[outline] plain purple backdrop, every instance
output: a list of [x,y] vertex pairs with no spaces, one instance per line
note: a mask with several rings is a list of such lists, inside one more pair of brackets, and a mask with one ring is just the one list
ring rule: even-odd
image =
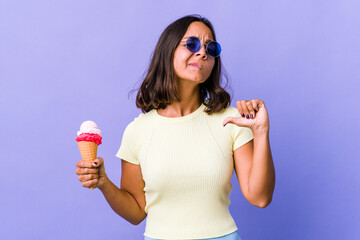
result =
[[114,156],[120,145],[124,129],[140,112],[135,105],[135,94],[128,96],[129,92],[139,86],[158,38],[167,25],[178,18],[188,14],[199,13],[213,22],[219,43],[223,46],[222,59],[233,93],[232,107],[239,100],[263,99],[270,115],[270,139],[276,174],[276,185],[272,203],[265,209],[254,207],[243,197],[235,173],[232,179],[233,188],[230,209],[243,240],[280,239],[360,239],[360,208],[358,203],[360,195],[359,128],[360,116],[358,102],[360,75],[360,2],[355,0],[331,1],[208,1],[96,1],[92,0],[62,1],[26,1],[0,0],[0,122],[1,126],[0,217],[0,239],[142,239],[146,221],[137,226],[132,225],[113,212],[98,189],[92,191],[82,187],[75,173],[75,163],[81,158],[74,138],[80,125],[84,120],[94,120],[103,132],[103,143],[99,148],[99,156],[103,156],[109,178],[119,187],[121,172],[121,161]]

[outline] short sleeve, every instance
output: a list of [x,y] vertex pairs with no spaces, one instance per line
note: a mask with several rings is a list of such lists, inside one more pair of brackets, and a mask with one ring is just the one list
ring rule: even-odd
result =
[[232,124],[231,134],[233,142],[233,151],[245,144],[253,139],[253,134],[251,129],[246,127],[240,127],[234,124]]
[[[230,127],[230,133],[232,141],[232,150],[234,151],[238,148],[245,144],[253,139],[253,134],[251,129],[247,127],[240,127],[234,124],[231,123],[227,125],[231,126]],[[229,107],[225,113],[225,117],[230,116],[236,117],[240,117],[240,113],[239,113],[237,108],[231,107]]]
[[[230,128],[232,140],[233,141],[232,150],[234,151],[238,148],[245,144],[253,139],[253,134],[251,129],[247,127],[240,127],[234,124],[230,124],[231,126]],[[231,107],[232,113],[231,115],[235,117],[240,117],[240,115],[237,109]]]
[[131,122],[126,128],[123,134],[122,141],[119,149],[117,153],[116,152],[116,157],[117,157],[131,163],[138,165],[140,164],[138,158],[136,142],[136,134],[134,124],[134,122]]

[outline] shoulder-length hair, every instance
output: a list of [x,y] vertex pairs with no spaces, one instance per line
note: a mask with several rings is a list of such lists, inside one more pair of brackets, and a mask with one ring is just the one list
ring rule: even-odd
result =
[[[216,42],[216,37],[213,27],[209,20],[199,15],[188,15],[177,20],[169,25],[162,33],[158,41],[151,60],[146,76],[137,92],[136,101],[136,106],[144,112],[148,112],[154,109],[162,109],[174,102],[181,100],[178,91],[178,85],[176,75],[174,70],[173,61],[174,52],[191,23],[197,21],[204,23],[211,31]],[[220,56],[215,58],[215,63],[212,71],[208,79],[204,82],[200,84],[200,100],[206,107],[205,111],[209,114],[220,111],[230,105],[231,98],[228,92],[220,85],[221,81],[221,61]]]

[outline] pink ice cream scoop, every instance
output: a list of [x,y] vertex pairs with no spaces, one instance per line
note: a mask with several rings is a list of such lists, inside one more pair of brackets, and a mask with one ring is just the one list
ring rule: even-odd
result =
[[98,145],[100,145],[102,142],[101,130],[100,130],[95,122],[91,121],[86,121],[82,123],[80,127],[80,131],[77,132],[77,136],[75,140],[78,142],[83,141],[89,142],[93,142],[97,144]]

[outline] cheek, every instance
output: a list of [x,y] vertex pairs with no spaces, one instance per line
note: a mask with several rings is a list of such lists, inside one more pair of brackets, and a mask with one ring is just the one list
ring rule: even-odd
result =
[[174,62],[174,67],[175,71],[181,71],[186,69],[188,61],[192,55],[187,52],[175,52],[174,57],[173,64]]
[[215,65],[215,61],[214,58],[211,62],[210,60],[209,63],[207,66],[207,73],[210,77],[210,75]]

